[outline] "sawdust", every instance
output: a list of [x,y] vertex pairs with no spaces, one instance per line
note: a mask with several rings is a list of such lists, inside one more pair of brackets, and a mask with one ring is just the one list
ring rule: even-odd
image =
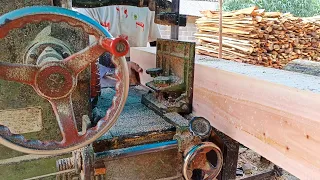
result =
[[[274,164],[266,160],[261,160],[261,156],[252,150],[245,147],[240,147],[239,153],[238,164],[238,168],[242,167],[245,164],[250,164],[252,167],[251,174],[244,174],[244,176],[237,176],[237,180],[253,175],[260,174],[264,172],[267,172],[273,169]],[[275,177],[272,179],[270,180],[300,180],[289,173],[283,170],[283,175],[280,177]]]
[[[121,114],[116,123],[109,131],[104,137],[110,138],[110,134],[112,137],[116,137],[146,132],[159,132],[164,131],[168,129],[172,129],[174,127],[168,123],[162,118],[153,111],[146,107],[145,105],[141,104],[141,95],[147,92],[142,89],[138,89],[135,87],[131,87],[129,93],[125,106]],[[101,95],[98,101],[98,106],[100,110],[96,112],[103,114],[95,114],[95,116],[99,116],[103,117],[105,115],[106,109],[111,106],[112,99],[115,93],[114,89],[110,88],[105,88],[101,90]]]

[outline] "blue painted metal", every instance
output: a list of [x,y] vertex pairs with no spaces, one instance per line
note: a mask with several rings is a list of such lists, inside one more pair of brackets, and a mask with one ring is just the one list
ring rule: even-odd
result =
[[192,147],[187,154],[189,154],[194,155],[197,150],[202,146],[202,144],[198,144],[193,146]]
[[69,17],[76,19],[85,23],[95,28],[99,31],[103,33],[107,38],[113,38],[113,36],[102,26],[96,21],[89,17],[75,11],[59,7],[49,6],[30,6],[32,7],[27,7],[15,10],[0,16],[0,26],[3,25],[8,22],[27,16],[41,14],[52,14]]
[[95,159],[96,161],[101,159],[102,160],[106,161],[107,160],[111,160],[117,158],[121,158],[139,155],[143,154],[156,152],[173,149],[177,148],[177,144],[178,144],[177,140],[170,140],[170,141],[155,143],[142,145],[126,148],[113,150],[101,152],[95,154]]

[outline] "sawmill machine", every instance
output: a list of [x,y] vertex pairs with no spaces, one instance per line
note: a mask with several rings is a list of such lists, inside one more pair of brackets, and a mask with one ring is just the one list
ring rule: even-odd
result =
[[[195,54],[195,42],[177,41],[178,27],[186,25],[186,15],[179,15],[179,1],[153,0],[41,0],[19,1],[1,0],[0,5],[0,46],[1,50],[0,75],[0,179],[12,180],[27,179],[120,179],[137,180],[170,179],[235,179],[236,164],[229,160],[238,156],[238,144],[231,139],[221,135],[205,118],[192,116],[193,82]],[[157,39],[157,67],[144,70],[154,79],[145,85],[129,85],[129,71],[125,57],[129,50],[129,43],[121,37],[114,37],[97,22],[86,16],[73,11],[70,7],[91,8],[112,5],[127,5],[145,8],[155,12],[155,23],[165,25],[173,26],[172,39]],[[112,86],[104,86],[101,82],[97,61],[104,52],[110,52],[115,66],[116,83]],[[95,37],[96,41],[89,45],[89,35]]]

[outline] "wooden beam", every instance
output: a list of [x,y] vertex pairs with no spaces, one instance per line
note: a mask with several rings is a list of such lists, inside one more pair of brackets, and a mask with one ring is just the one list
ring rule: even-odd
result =
[[[246,65],[245,64],[197,56],[195,68],[194,100],[193,105],[195,115],[207,118],[215,128],[248,147],[289,172],[301,179],[318,179],[320,176],[320,113],[319,109],[320,105],[320,77],[311,76],[297,73],[261,67]],[[155,49],[146,52],[132,48],[131,53],[131,59],[143,66],[144,69],[153,67],[155,59]],[[149,81],[142,78],[143,82]],[[134,59],[138,55],[140,59]]]
[[320,95],[315,93],[304,91],[238,74],[217,69],[203,65],[197,64],[196,67],[193,105],[195,114],[206,118],[211,122],[212,126],[253,150],[301,179],[315,179],[320,176],[320,133],[319,129],[320,125]]

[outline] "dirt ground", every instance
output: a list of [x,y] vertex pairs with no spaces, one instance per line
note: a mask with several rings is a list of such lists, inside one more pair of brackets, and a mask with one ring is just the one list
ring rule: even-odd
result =
[[[254,175],[269,171],[273,169],[274,164],[263,158],[258,154],[251,150],[243,146],[241,146],[239,151],[238,168],[239,169],[240,167],[243,173],[243,176],[237,176],[237,180],[243,178]],[[283,175],[280,177],[276,177],[270,180],[299,180],[299,179],[287,172],[283,170]]]

